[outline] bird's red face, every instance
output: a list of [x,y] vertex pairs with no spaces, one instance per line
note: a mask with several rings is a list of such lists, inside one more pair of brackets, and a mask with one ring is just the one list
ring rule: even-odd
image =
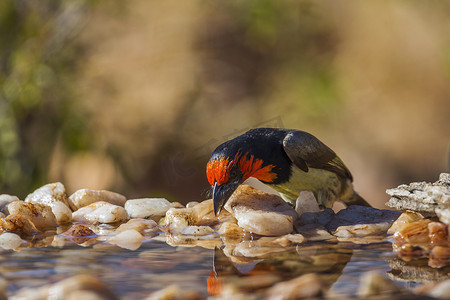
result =
[[209,160],[206,171],[208,180],[211,185],[214,186],[213,195],[214,210],[217,215],[225,204],[228,199],[240,184],[250,177],[256,178],[264,182],[270,183],[277,177],[276,173],[272,172],[274,165],[267,165],[263,166],[264,163],[262,159],[256,158],[248,153],[243,154],[239,150],[236,155],[232,158],[220,155],[214,156]]

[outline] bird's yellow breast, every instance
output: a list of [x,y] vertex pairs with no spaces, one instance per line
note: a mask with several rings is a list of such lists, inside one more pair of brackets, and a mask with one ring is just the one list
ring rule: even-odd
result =
[[352,183],[348,180],[341,180],[335,173],[321,169],[309,168],[309,172],[305,172],[293,165],[292,173],[288,182],[270,186],[279,192],[284,200],[293,204],[294,205],[301,191],[310,191],[314,193],[319,205],[326,207],[331,207],[335,201],[345,195],[342,194],[353,193],[352,189],[348,192],[347,185]]

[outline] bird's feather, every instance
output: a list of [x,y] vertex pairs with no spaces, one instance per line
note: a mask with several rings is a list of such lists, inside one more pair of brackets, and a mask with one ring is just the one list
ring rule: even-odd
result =
[[347,178],[353,180],[351,173],[334,151],[332,150],[314,136],[304,131],[294,130],[286,135],[283,141],[283,148],[289,158],[297,167],[306,172],[311,168],[321,169],[330,171],[338,175],[343,178]]

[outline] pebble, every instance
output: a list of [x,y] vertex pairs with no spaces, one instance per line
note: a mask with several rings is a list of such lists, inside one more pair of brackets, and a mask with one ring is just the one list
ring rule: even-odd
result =
[[311,273],[313,274],[306,274],[294,279],[282,282],[276,284],[267,291],[266,296],[266,300],[278,300],[301,299],[319,297],[323,295],[324,286],[320,278],[317,274]]
[[392,225],[387,232],[389,234],[393,234],[398,231],[404,226],[407,224],[423,219],[424,217],[419,213],[411,211],[404,211],[397,219]]
[[1,234],[0,235],[0,246],[1,248],[9,250],[10,249],[14,249],[20,246],[21,243],[24,242],[19,235],[9,232],[5,232]]
[[329,208],[319,212],[308,212],[301,214],[294,224],[296,231],[301,234],[306,238],[311,241],[328,240],[337,239],[327,231],[325,226],[333,219],[335,214],[333,210]]
[[304,213],[315,213],[320,212],[320,209],[317,201],[314,195],[311,191],[302,191],[297,199],[295,209],[299,216],[300,216]]
[[134,230],[146,237],[152,237],[158,234],[160,230],[156,222],[152,220],[145,219],[141,219],[137,218],[139,219],[132,219],[127,222],[120,225],[113,233],[113,234],[117,234],[127,230]]
[[7,208],[9,215],[6,219],[9,217],[13,218],[14,217],[18,217],[22,220],[27,218],[38,230],[43,231],[50,229],[56,229],[57,223],[56,218],[49,206],[43,204],[33,203],[29,203],[22,201],[15,201],[8,204]]
[[413,290],[415,294],[422,295],[427,295],[435,298],[442,299],[450,299],[450,279],[446,279],[448,280],[435,281],[431,281],[417,287]]
[[83,207],[73,213],[73,221],[76,221],[92,223],[115,223],[127,221],[129,219],[126,210],[122,206],[118,206],[104,201],[99,201]]
[[135,199],[127,200],[124,206],[130,218],[149,218],[153,220],[158,221],[163,217],[164,217],[168,209],[172,207],[171,203],[167,199],[161,198],[143,198],[141,199]]
[[137,231],[133,229],[127,229],[129,230],[122,231],[108,239],[108,243],[130,250],[136,250],[141,246],[142,242],[144,239],[143,235]]
[[183,289],[176,285],[170,285],[166,287],[149,295],[145,300],[197,300],[202,299],[202,298],[199,293],[195,291],[191,291]]
[[21,200],[17,197],[12,195],[4,194],[0,194],[0,211],[3,213],[8,213],[4,211],[6,210],[5,209],[8,204],[15,201],[19,201]]
[[293,230],[293,224],[297,216],[296,211],[280,197],[276,195],[263,192],[255,189],[247,185],[240,185],[225,205],[225,209],[237,219],[238,225],[246,230],[260,235],[271,236],[279,236],[291,233]]
[[80,244],[84,243],[92,238],[96,236],[95,232],[86,225],[84,224],[78,224],[71,226],[67,231],[62,234],[64,236],[70,237],[72,241],[73,241],[78,244]]
[[384,210],[363,206],[353,205],[338,212],[327,226],[327,229],[331,231],[335,236],[342,237],[363,237],[377,235],[385,235],[387,231],[392,225],[395,220],[399,217],[401,213],[396,211]]
[[25,202],[43,204],[51,207],[52,211],[55,216],[58,223],[66,223],[72,221],[72,212],[69,206],[68,199],[66,194],[66,190],[63,184],[59,182],[44,185],[33,192],[26,197]]
[[123,207],[127,201],[126,197],[120,194],[110,191],[104,190],[100,190],[80,189],[71,195],[68,200],[70,206],[73,211],[76,211],[81,208],[89,205],[93,203],[102,201],[107,202],[111,204]]
[[358,293],[357,291],[358,296],[363,298],[377,295],[388,294],[397,294],[401,293],[405,291],[389,279],[381,275],[376,272],[366,272],[361,278],[360,284],[358,288]]
[[54,284],[45,285],[37,288],[36,287],[28,288],[19,291],[10,297],[8,299],[16,300],[21,299],[34,300],[57,299],[82,299],[77,297],[83,296],[83,299],[91,299],[114,300],[119,299],[105,284],[95,277],[90,275],[77,275],[60,281]]

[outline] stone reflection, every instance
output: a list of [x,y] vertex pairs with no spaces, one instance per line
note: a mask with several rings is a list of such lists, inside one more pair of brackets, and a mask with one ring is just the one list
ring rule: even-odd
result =
[[[212,270],[208,279],[208,291],[211,296],[220,294],[221,299],[240,296],[252,298],[273,293],[282,287],[283,293],[290,293],[291,288],[294,293],[307,293],[301,296],[319,296],[325,293],[341,275],[346,265],[352,257],[353,250],[344,248],[335,244],[320,243],[283,247],[269,246],[260,241],[249,241],[235,245],[227,244],[221,249],[215,247]],[[242,251],[245,247],[249,251]],[[295,298],[300,295],[294,294]]]

